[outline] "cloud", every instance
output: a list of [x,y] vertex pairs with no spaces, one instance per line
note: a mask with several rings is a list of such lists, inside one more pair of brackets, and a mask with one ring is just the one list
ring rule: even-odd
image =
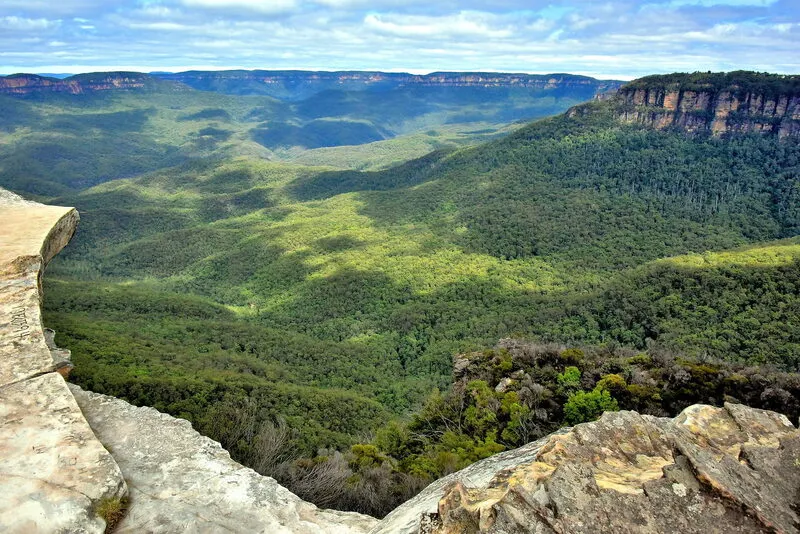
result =
[[775,4],[778,0],[672,0],[668,3],[672,6],[701,6],[705,7],[720,6],[731,6],[738,7],[745,6],[766,7]]
[[456,15],[435,17],[396,15],[383,15],[369,14],[364,19],[364,25],[365,29],[401,37],[447,39],[456,36],[467,37],[472,39],[497,38],[508,38],[512,32],[506,27],[497,24],[493,15],[475,12],[463,12]]
[[34,31],[47,29],[58,25],[61,21],[53,21],[42,18],[35,19],[12,16],[6,16],[4,17],[0,17],[0,28],[9,30],[26,31]]
[[795,52],[800,38],[800,6],[796,0],[516,0],[351,0],[118,0],[110,3],[104,0],[5,0],[0,3],[0,55],[4,72],[21,71],[60,72],[121,66],[145,66],[137,70],[179,70],[184,66],[259,68],[355,69],[376,70],[481,70],[537,72],[571,72],[628,78],[656,72],[747,69],[800,73],[800,56]]
[[269,14],[283,13],[288,12],[298,7],[298,2],[295,0],[183,0],[182,2],[185,6],[190,7],[221,10],[223,11],[240,9],[262,13]]

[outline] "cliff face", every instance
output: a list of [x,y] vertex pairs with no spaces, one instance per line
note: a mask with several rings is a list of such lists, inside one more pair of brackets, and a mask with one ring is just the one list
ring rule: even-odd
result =
[[675,127],[690,132],[709,132],[714,135],[753,132],[777,135],[781,137],[800,134],[800,76],[784,76],[750,73],[731,73],[722,75],[708,74],[654,76],[635,81],[619,89],[617,99],[619,106],[618,116],[621,121],[662,129]]
[[80,94],[119,90],[135,90],[142,91],[167,86],[174,90],[183,89],[177,84],[170,84],[145,74],[129,72],[110,72],[106,73],[87,74],[74,76],[63,79],[44,77],[31,74],[22,74],[0,77],[0,94],[21,95],[27,95],[45,92],[71,94]]

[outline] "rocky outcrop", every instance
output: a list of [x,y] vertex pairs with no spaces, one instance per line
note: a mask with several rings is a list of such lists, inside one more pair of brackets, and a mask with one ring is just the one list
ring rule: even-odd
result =
[[4,77],[0,76],[0,94],[21,95],[27,95],[45,92],[72,94],[81,94],[120,90],[127,91],[143,91],[158,88],[176,91],[187,90],[185,86],[160,80],[146,74],[130,72],[107,72],[72,76],[64,79],[46,77],[30,74],[17,74]]
[[460,474],[436,491],[439,495],[437,510],[430,510],[431,494],[402,506],[387,518],[375,532],[413,532],[399,519],[422,513],[420,532],[444,534],[495,533],[523,533],[640,532],[644,533],[773,532],[798,532],[799,521],[796,506],[800,484],[800,434],[783,415],[727,403],[724,408],[701,405],[690,406],[674,419],[643,416],[633,412],[606,413],[599,421],[579,425],[564,433],[552,435],[528,447],[533,454],[522,455],[512,468],[491,458],[470,467],[496,471],[490,480]]
[[91,533],[104,531],[106,524],[96,511],[101,502],[124,498],[127,490],[122,474],[111,456],[93,434],[60,373],[70,368],[64,352],[52,354],[42,327],[40,307],[41,291],[40,277],[47,263],[69,240],[78,222],[78,215],[74,209],[30,203],[0,189],[0,363],[0,496],[0,531],[12,533],[53,532]]
[[709,132],[714,135],[753,132],[777,135],[781,137],[800,134],[800,76],[787,76],[742,72],[724,74],[696,73],[646,77],[624,86],[618,91],[617,102],[619,106],[618,117],[622,122],[640,124],[660,129],[677,128],[690,132]]
[[448,488],[455,483],[465,483],[478,487],[486,486],[495,476],[499,472],[529,463],[534,461],[542,447],[546,444],[549,437],[528,444],[516,449],[500,453],[489,458],[475,463],[462,470],[435,481],[415,497],[394,510],[383,519],[369,534],[415,534],[420,531],[420,523],[430,525],[432,515],[436,515],[438,504]]

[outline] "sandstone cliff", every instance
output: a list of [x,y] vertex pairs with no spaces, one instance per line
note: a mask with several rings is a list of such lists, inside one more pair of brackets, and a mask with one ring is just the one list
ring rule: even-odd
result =
[[45,92],[72,94],[80,94],[120,90],[126,91],[147,90],[159,87],[177,91],[186,90],[186,87],[175,83],[162,81],[146,74],[130,72],[107,72],[103,73],[84,74],[62,79],[46,77],[30,74],[17,74],[0,78],[0,94],[27,95]]
[[59,372],[69,367],[68,362],[51,354],[41,322],[40,306],[41,290],[40,279],[47,262],[69,241],[79,218],[74,209],[28,203],[4,190],[0,190],[0,364],[0,496],[0,531],[12,533],[47,532],[103,533],[105,523],[95,510],[102,502],[123,498],[128,491],[122,474],[111,456],[93,434]]
[[715,135],[730,133],[759,132],[777,135],[781,137],[800,134],[800,76],[788,76],[741,72],[723,74],[699,73],[644,77],[620,88],[615,100],[618,105],[618,117],[623,122],[640,124],[660,129],[677,128],[690,132],[709,132]]

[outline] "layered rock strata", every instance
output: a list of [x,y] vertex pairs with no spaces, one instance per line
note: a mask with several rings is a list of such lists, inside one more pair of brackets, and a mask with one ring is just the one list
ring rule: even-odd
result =
[[761,75],[754,73],[732,73],[728,75],[708,75],[704,78],[696,75],[653,76],[639,80],[621,88],[617,97],[620,104],[619,119],[624,122],[645,125],[659,129],[678,128],[692,133],[709,132],[714,135],[752,132],[777,135],[782,138],[791,135],[800,135],[800,77],[794,76]]

